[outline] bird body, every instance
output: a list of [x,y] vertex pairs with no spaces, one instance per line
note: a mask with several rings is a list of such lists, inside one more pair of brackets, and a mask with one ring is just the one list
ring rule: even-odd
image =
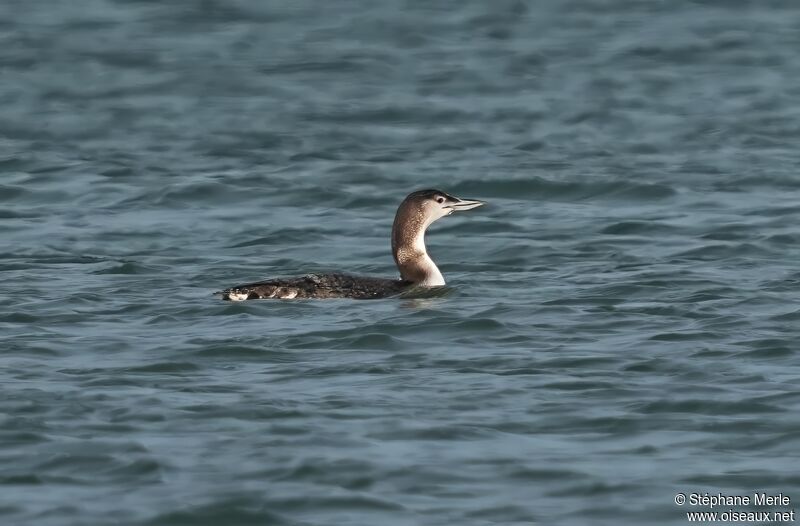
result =
[[241,285],[227,289],[221,292],[226,300],[239,301],[249,299],[293,299],[314,298],[318,299],[337,298],[368,299],[378,299],[398,294],[414,285],[412,282],[372,277],[353,276],[344,274],[311,274],[295,278],[267,280],[249,284]]
[[393,256],[400,272],[400,279],[391,279],[355,276],[343,274],[314,274],[293,278],[272,279],[228,288],[218,293],[226,300],[239,301],[250,299],[351,298],[356,299],[376,299],[397,295],[413,287],[438,287],[446,284],[443,276],[427,252],[424,238],[427,228],[435,221],[456,211],[469,209],[484,205],[482,201],[460,199],[438,190],[421,190],[409,194],[399,206],[394,220],[391,239]]

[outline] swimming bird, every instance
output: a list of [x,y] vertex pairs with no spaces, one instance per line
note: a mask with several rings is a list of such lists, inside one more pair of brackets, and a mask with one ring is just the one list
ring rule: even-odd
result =
[[217,292],[224,300],[238,301],[254,299],[335,298],[376,299],[395,295],[414,287],[438,287],[446,284],[440,271],[427,252],[424,238],[426,230],[433,222],[454,212],[468,210],[483,205],[482,201],[458,198],[439,190],[427,189],[413,192],[406,197],[399,206],[393,224],[391,238],[392,253],[400,273],[400,279],[353,276],[342,274],[312,274],[296,278],[274,279],[236,286]]

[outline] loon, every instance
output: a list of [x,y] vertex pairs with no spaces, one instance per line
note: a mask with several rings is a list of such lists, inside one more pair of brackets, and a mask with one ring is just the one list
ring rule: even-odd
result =
[[456,211],[468,210],[483,205],[482,201],[457,198],[439,190],[428,189],[413,192],[407,196],[399,206],[393,223],[391,239],[392,253],[400,273],[400,279],[391,279],[333,274],[313,274],[295,278],[274,279],[235,286],[218,292],[224,300],[237,301],[253,299],[335,298],[374,299],[396,295],[413,287],[438,287],[446,284],[440,271],[427,252],[424,240],[425,231],[433,222]]

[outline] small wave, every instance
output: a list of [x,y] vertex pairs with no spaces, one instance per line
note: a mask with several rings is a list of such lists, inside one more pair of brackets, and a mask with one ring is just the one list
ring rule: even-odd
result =
[[120,369],[120,371],[123,372],[138,374],[161,373],[168,373],[172,374],[190,372],[196,372],[199,368],[196,364],[187,362],[161,362],[147,365]]
[[645,235],[673,233],[680,230],[679,228],[671,225],[654,221],[621,221],[607,226],[601,229],[599,233],[614,235],[635,235],[640,234]]
[[102,275],[106,274],[117,275],[136,275],[151,274],[157,271],[155,268],[146,266],[135,262],[124,262],[122,263],[111,267],[91,272],[94,274]]
[[686,413],[712,415],[738,415],[748,414],[761,415],[783,411],[774,405],[747,400],[737,400],[733,401],[698,399],[676,401],[661,400],[642,404],[637,408],[639,412],[647,414],[676,413]]
[[539,177],[531,177],[526,179],[471,181],[464,181],[457,184],[453,191],[457,194],[487,197],[503,197],[517,199],[554,199],[575,200],[608,199],[660,200],[675,196],[677,191],[668,185],[654,183],[643,184],[612,180],[576,182],[571,181],[565,182],[549,180]]
[[273,245],[281,245],[300,242],[305,243],[327,239],[330,234],[335,231],[309,227],[300,228],[290,227],[281,228],[275,229],[267,235],[239,242],[228,246],[227,248],[242,248],[254,246]]

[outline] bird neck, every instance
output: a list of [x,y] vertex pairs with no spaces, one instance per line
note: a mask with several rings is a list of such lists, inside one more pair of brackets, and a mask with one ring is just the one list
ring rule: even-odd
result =
[[401,218],[398,213],[393,226],[392,235],[392,248],[393,256],[399,270],[402,279],[419,285],[432,287],[445,285],[444,278],[436,265],[427,253],[424,238],[425,232],[428,225],[422,218]]

